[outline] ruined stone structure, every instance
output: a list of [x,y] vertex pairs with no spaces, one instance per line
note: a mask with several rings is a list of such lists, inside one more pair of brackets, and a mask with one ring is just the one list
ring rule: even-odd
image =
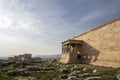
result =
[[32,57],[32,54],[30,54],[24,53],[26,54],[18,55],[17,55],[13,57],[8,57],[8,62],[33,62],[31,63],[38,62],[42,62],[42,59],[39,57]]
[[11,62],[24,61],[30,61],[32,58],[32,54],[26,54],[25,52],[25,54],[12,57],[10,57],[9,56],[8,61]]
[[67,63],[83,62],[96,65],[111,67],[120,67],[120,18],[115,20],[114,20],[110,22],[100,26],[90,31],[74,37],[72,39],[62,42],[62,57],[60,61],[60,62]]

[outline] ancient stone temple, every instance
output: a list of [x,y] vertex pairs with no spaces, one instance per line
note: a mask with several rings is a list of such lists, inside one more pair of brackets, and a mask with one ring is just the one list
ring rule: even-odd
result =
[[65,63],[74,63],[79,62],[79,63],[81,62],[91,64],[103,66],[114,67],[120,67],[120,18],[118,19],[117,19],[102,25],[94,29],[80,35],[76,36],[69,40],[62,42],[62,57],[60,61],[60,62]]
[[32,54],[26,54],[26,53],[22,55],[18,55],[13,57],[8,57],[8,61],[12,62],[23,61],[30,61],[32,58]]

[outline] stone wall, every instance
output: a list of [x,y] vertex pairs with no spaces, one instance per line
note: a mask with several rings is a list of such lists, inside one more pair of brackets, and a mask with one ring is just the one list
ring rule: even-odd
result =
[[109,66],[116,67],[120,67],[120,19],[115,20],[113,21],[103,25],[97,28],[83,34],[75,37],[72,39],[77,40],[83,40],[84,42],[82,48],[82,53],[81,53],[83,56],[83,60],[87,62],[90,62],[92,64],[104,66],[106,66],[111,67]]
[[70,55],[66,53],[67,54],[62,54],[62,56],[60,62],[67,63],[69,62],[70,58],[69,57]]

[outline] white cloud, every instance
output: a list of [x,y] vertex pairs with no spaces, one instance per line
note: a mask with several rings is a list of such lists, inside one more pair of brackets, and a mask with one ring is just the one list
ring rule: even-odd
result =
[[[46,41],[51,42],[48,40],[45,39],[47,39],[46,36],[49,38],[52,33],[48,35],[49,31],[51,31],[54,29],[49,25],[45,23],[47,22],[42,21],[42,18],[44,18],[48,19],[53,15],[59,13],[54,10],[54,12],[50,12],[48,8],[48,13],[46,9],[45,11],[47,14],[37,19],[37,15],[36,17],[35,14],[39,14],[40,16],[42,15],[38,10],[38,13],[34,12],[35,13],[26,10],[26,4],[21,3],[16,0],[8,1],[10,0],[5,1],[1,0],[0,3],[1,7],[0,5],[0,38],[1,42],[0,43],[4,45],[0,45],[1,51],[0,50],[0,55],[10,55],[23,52],[23,53],[27,51],[34,54],[34,55],[37,54],[54,54],[59,50],[55,50],[56,48],[53,44],[53,46],[48,44],[47,46]],[[32,5],[32,3],[28,5],[30,6],[34,6],[36,5]],[[5,54],[1,54],[1,53],[5,53]],[[38,41],[35,40],[38,39]]]
[[[115,9],[116,7],[113,6],[118,5],[117,1],[107,6],[109,7],[109,11],[107,10],[108,8],[103,9],[103,7],[99,8],[99,10],[95,8],[86,14],[84,15],[86,16],[81,17],[78,22],[67,22],[63,16],[65,13],[70,12],[64,9],[63,10],[64,6],[60,5],[59,2],[60,1],[54,0],[55,1],[41,0],[0,0],[0,44],[3,44],[1,45],[0,46],[0,55],[9,55],[7,54],[12,55],[12,54],[28,52],[35,54],[33,55],[42,54],[51,54],[60,53],[61,50],[60,45],[61,41],[70,38],[76,34],[86,29],[81,25],[102,16],[106,15],[109,13],[110,13],[110,8],[111,8]],[[77,27],[75,26],[82,26],[81,29]],[[116,11],[120,10],[118,9],[116,9]],[[6,54],[1,54],[1,53],[5,53]]]
[[[79,21],[74,25],[77,26],[88,24],[92,21],[96,22],[95,21],[96,19],[100,20],[98,19],[103,18],[108,15],[113,15],[114,14],[119,12],[120,11],[118,7],[120,5],[120,1],[118,0],[114,0],[116,1],[113,1],[108,4],[100,6],[98,6],[94,8],[89,12],[86,13],[88,14],[86,14],[79,19]],[[112,16],[108,16],[110,17]]]

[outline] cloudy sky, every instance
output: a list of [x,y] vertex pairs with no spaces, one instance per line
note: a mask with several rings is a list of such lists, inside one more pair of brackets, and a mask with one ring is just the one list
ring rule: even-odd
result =
[[46,55],[57,54],[61,54],[61,42],[68,39],[72,38],[72,37],[80,34],[96,27],[112,20],[120,17],[120,0],[0,0],[0,56],[11,56],[17,54],[30,53],[34,55]]

